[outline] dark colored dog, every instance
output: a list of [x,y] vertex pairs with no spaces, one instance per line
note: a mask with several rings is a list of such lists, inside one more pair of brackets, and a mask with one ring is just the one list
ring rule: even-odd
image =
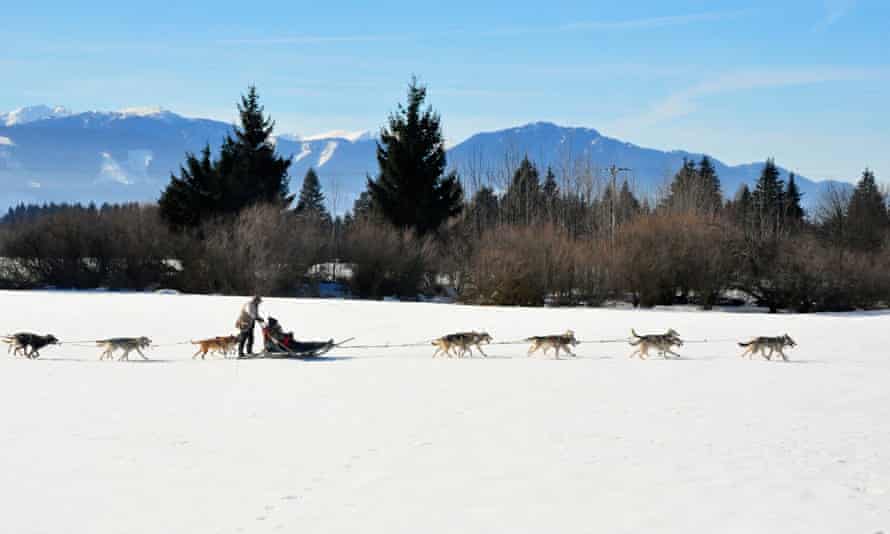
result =
[[58,339],[52,335],[47,335],[43,336],[31,333],[17,333],[10,336],[3,337],[2,340],[10,345],[8,352],[10,351],[15,355],[21,354],[30,359],[35,359],[40,356],[39,350],[47,346],[59,344]]

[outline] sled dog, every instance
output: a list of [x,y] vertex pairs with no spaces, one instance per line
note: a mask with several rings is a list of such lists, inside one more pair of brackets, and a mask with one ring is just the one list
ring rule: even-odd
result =
[[128,360],[130,352],[135,351],[145,360],[148,360],[141,350],[150,346],[152,342],[149,338],[143,336],[136,338],[113,338],[104,340],[100,340],[96,342],[98,346],[105,349],[100,356],[100,360],[109,359],[113,359],[113,352],[117,350],[124,351],[118,360]]
[[[749,359],[759,352],[761,356],[770,361],[775,351],[781,356],[784,361],[789,361],[783,350],[785,347],[794,348],[797,344],[787,333],[782,336],[776,337],[757,337],[747,342],[739,343],[740,347],[747,348],[739,357],[747,355]],[[767,354],[767,348],[770,352]]]
[[200,356],[203,360],[210,353],[217,353],[226,356],[235,350],[238,340],[237,336],[231,335],[227,336],[219,336],[212,338],[190,342],[195,345],[199,345],[198,351],[193,356],[193,360]]
[[2,337],[2,341],[8,344],[8,353],[10,352],[16,356],[20,354],[30,359],[35,359],[40,356],[39,350],[49,345],[59,344],[59,340],[52,335],[46,335],[42,336],[37,334],[24,332]]
[[533,336],[524,340],[530,342],[531,346],[527,353],[529,357],[540,349],[543,349],[543,353],[546,355],[548,350],[555,349],[555,358],[559,359],[560,349],[574,357],[578,356],[571,351],[570,347],[576,346],[579,343],[575,337],[573,330],[567,330],[564,334],[559,335]]
[[636,354],[642,359],[646,359],[650,349],[655,348],[662,357],[667,358],[667,353],[680,358],[680,355],[672,351],[670,347],[677,346],[683,346],[683,343],[679,336],[679,333],[672,329],[663,334],[638,335],[632,328],[632,334],[635,339],[630,341],[631,346],[638,347],[630,354],[629,358],[633,358]]
[[457,349],[457,358],[461,358],[468,353],[472,358],[472,347],[475,347],[485,358],[488,355],[482,350],[481,345],[491,343],[492,337],[486,332],[477,332],[473,331],[450,334],[437,339],[432,342],[433,346],[437,347],[433,355],[433,359],[441,353],[453,358],[452,349]]

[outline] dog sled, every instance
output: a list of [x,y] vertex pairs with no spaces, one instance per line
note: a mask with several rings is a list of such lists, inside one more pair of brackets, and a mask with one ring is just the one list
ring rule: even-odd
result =
[[275,318],[270,317],[262,329],[263,339],[263,351],[246,358],[280,359],[309,359],[321,357],[331,350],[352,340],[352,338],[339,342],[330,339],[326,341],[299,341],[295,339],[292,332],[284,332],[280,324]]

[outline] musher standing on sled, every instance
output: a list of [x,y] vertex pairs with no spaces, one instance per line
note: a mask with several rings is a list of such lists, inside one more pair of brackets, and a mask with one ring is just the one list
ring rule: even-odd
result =
[[257,321],[263,323],[264,321],[259,315],[259,306],[262,301],[260,296],[255,296],[241,308],[241,312],[236,322],[236,327],[240,332],[238,342],[238,357],[241,358],[245,357],[244,348],[246,343],[249,354],[253,354],[254,334],[254,325]]

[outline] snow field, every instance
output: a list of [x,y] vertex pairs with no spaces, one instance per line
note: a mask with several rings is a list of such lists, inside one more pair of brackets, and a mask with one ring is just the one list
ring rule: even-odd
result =
[[195,347],[173,343],[230,333],[244,298],[29,292],[2,292],[0,333],[28,330],[54,334],[64,341],[147,335],[162,347],[146,352],[151,362],[99,362],[97,348],[68,345],[46,348],[38,361],[0,357],[0,493],[3,531],[19,533],[440,532],[877,532],[890,527],[890,397],[887,340],[890,315],[791,315],[578,309],[475,308],[452,305],[268,299],[261,308],[303,339],[356,338],[355,344],[413,343],[458,330],[487,329],[498,342],[573,329],[580,340],[624,338],[633,326],[640,333],[676,328],[686,339],[725,339],[789,333],[798,343],[789,363],[740,360],[734,343],[686,344],[682,360],[627,360],[628,344],[581,344],[576,361],[525,357],[525,345],[487,346],[491,359],[431,360],[432,348],[336,350],[320,361],[190,360]]

